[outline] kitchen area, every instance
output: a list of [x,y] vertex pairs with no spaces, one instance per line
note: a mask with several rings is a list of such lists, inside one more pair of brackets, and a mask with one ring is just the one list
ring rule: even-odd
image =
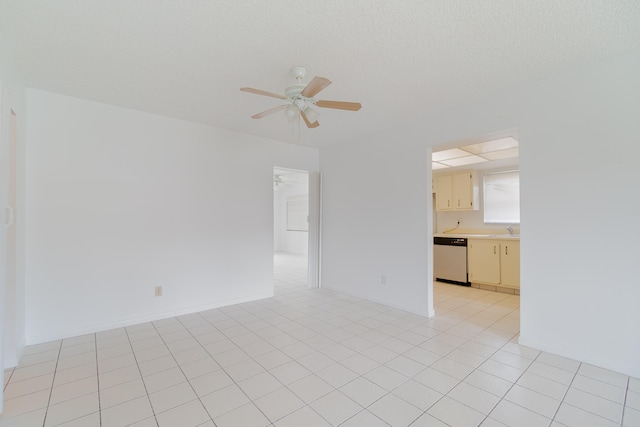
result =
[[509,135],[483,141],[470,143],[452,148],[434,149],[432,156],[433,184],[434,229],[434,280],[446,284],[468,286],[492,291],[520,295],[520,212],[518,156],[518,142],[515,136]]

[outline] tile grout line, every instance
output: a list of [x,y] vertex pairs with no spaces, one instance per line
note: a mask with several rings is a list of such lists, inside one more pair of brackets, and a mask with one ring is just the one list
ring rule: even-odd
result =
[[102,427],[102,412],[100,394],[100,380],[98,360],[98,347],[97,332],[94,336],[95,359],[96,361],[96,379],[97,383],[98,403],[98,410],[99,422],[99,426]]
[[[181,365],[175,358],[174,354],[168,346],[161,334],[157,329],[156,325],[152,323],[153,327],[159,335],[161,339],[165,344],[169,350],[172,357],[177,364],[180,370],[185,377],[186,381],[189,385],[196,396],[198,401],[199,401],[207,415],[208,415],[210,420],[215,424],[211,415],[209,411],[202,401],[201,397],[194,388],[190,380],[184,372]],[[183,323],[179,318],[180,317],[175,317],[176,321],[191,335],[191,337],[195,339],[203,350],[215,361],[215,360],[204,347],[197,338]],[[222,370],[224,368],[218,364]],[[204,322],[207,320],[203,318]],[[232,380],[234,379],[229,376]],[[225,374],[227,374],[225,370]],[[217,360],[216,363],[217,365]],[[207,374],[202,374],[205,375]],[[235,380],[234,383],[235,385]]]
[[[146,383],[136,356],[128,331],[126,327],[124,327],[124,332],[126,336],[137,368],[140,375],[140,378],[144,386],[147,399],[151,408],[154,420],[158,426],[158,423],[154,409],[150,399],[149,394]],[[133,423],[138,422],[137,420]]]
[[61,352],[63,340],[61,338],[60,343],[58,349],[58,355],[54,369],[52,381],[46,408],[42,426],[45,427],[47,417],[50,403],[53,392],[56,374]]
[[625,395],[623,401],[622,407],[622,411],[620,423],[620,427],[623,427],[624,423],[624,419],[626,406],[629,389],[631,378],[627,376],[627,384],[625,390]]

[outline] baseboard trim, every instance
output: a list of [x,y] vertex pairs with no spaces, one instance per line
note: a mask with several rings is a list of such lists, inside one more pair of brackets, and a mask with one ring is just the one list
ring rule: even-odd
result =
[[345,295],[362,299],[368,301],[376,303],[413,314],[429,318],[434,316],[436,314],[432,309],[426,308],[424,312],[414,311],[401,306],[392,304],[387,301],[380,300],[366,296],[360,295],[356,293],[344,291],[345,290],[329,287],[323,284],[321,289],[329,290],[333,292],[341,293]]
[[273,292],[268,292],[220,301],[214,303],[187,307],[163,312],[153,313],[138,317],[132,317],[122,320],[91,325],[80,328],[41,335],[27,336],[26,345],[33,345],[87,334],[96,333],[118,328],[136,325],[137,324],[190,314],[194,313],[252,301],[273,297]]
[[613,363],[609,360],[606,360],[586,354],[577,352],[569,349],[546,344],[542,342],[530,339],[526,337],[520,336],[518,340],[519,344],[549,353],[550,353],[585,363],[637,378],[640,378],[640,369],[638,365],[633,366]]

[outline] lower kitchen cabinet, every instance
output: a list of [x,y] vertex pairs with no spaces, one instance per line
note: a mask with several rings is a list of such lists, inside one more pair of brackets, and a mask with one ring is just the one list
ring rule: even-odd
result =
[[500,283],[502,286],[518,288],[520,287],[520,241],[502,241],[500,244],[501,249],[500,260]]
[[515,240],[468,239],[468,259],[469,281],[473,283],[487,284],[504,287],[515,288],[520,288],[520,242]]

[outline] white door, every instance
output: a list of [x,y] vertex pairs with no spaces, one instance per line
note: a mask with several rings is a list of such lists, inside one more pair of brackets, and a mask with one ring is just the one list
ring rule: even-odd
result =
[[309,214],[308,247],[308,284],[309,288],[316,288],[320,287],[320,277],[321,231],[321,178],[318,172],[309,173]]

